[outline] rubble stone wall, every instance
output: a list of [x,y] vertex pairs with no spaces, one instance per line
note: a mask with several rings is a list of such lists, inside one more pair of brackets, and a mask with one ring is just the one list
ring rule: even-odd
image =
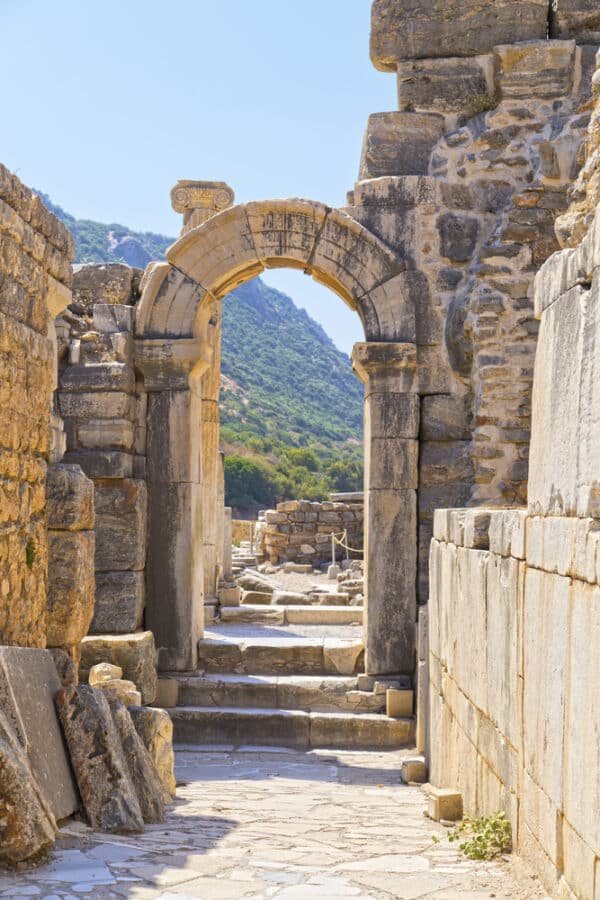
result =
[[64,463],[79,465],[94,482],[95,534],[95,607],[90,632],[94,634],[116,634],[133,632],[143,624],[147,517],[147,492],[145,478],[146,396],[136,383],[133,358],[133,313],[139,293],[140,271],[122,264],[74,266],[73,302],[58,322],[60,364],[58,406],[64,421],[67,443]]
[[[342,533],[347,529],[347,544],[352,548],[363,550],[364,505],[362,501],[345,503],[331,501],[313,502],[302,499],[278,503],[276,509],[265,512],[265,524],[261,533],[264,552],[270,563],[277,564],[288,561],[318,566],[326,562],[331,562],[331,534],[335,533],[342,540]],[[345,558],[346,552],[342,547],[336,546],[337,559]]]
[[[526,502],[533,368],[538,328],[533,309],[533,279],[541,264],[560,247],[554,224],[565,217],[569,189],[585,158],[595,58],[600,40],[600,12],[586,0],[560,0],[556,11],[547,0],[480,0],[466,5],[462,0],[375,0],[372,8],[371,55],[376,68],[397,75],[398,109],[370,115],[364,140],[358,181],[349,195],[347,211],[406,260],[405,283],[414,303],[420,416],[418,498],[419,602],[427,602],[427,561],[435,508],[471,505],[518,506]],[[576,224],[567,222],[557,232],[564,243]],[[580,177],[580,193],[593,177],[587,165]]]
[[48,549],[46,530],[45,483],[48,460],[52,460],[55,449],[51,424],[51,403],[56,374],[53,319],[56,312],[68,302],[71,279],[72,238],[66,228],[46,210],[41,200],[0,164],[0,643],[34,647],[46,646],[46,600]]

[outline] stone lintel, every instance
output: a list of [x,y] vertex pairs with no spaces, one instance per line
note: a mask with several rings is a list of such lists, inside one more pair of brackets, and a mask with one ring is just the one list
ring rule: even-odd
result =
[[200,380],[212,363],[213,349],[203,342],[195,338],[139,339],[135,339],[135,367],[142,372],[146,391],[181,390],[198,387]]
[[232,206],[234,201],[234,192],[225,182],[211,181],[179,180],[171,191],[171,201],[174,211],[183,214],[183,221],[182,234],[186,233],[192,229],[199,226],[218,213]]
[[365,385],[365,396],[375,392],[396,393],[417,393],[417,349],[414,343],[374,342],[359,342],[354,345],[352,353],[353,370]]

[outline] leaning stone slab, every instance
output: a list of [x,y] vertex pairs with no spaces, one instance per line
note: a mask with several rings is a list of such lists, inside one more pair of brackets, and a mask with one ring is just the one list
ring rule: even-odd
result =
[[4,713],[0,712],[0,863],[15,864],[40,856],[53,845],[56,832],[56,823],[48,803],[32,771],[25,751]]
[[153,634],[149,631],[120,635],[88,636],[82,641],[81,648],[82,652],[80,678],[86,680],[90,668],[98,663],[108,662],[121,668],[125,678],[135,683],[142,696],[143,703],[151,703],[155,700],[157,688],[156,653]]
[[131,778],[118,731],[114,723],[108,701],[102,692],[87,685],[80,685],[73,688],[61,689],[56,696],[57,707],[70,754],[85,811],[92,827],[105,831],[121,833],[137,833],[143,831],[143,818],[134,784]]
[[131,706],[129,711],[135,727],[150,754],[155,767],[165,789],[171,797],[175,797],[176,785],[174,770],[173,733],[173,724],[169,715],[165,710],[151,707]]
[[[8,721],[26,755],[34,775],[54,817],[58,820],[68,817],[80,807],[54,704],[54,699],[61,686],[51,654],[44,650],[15,647],[0,647],[0,710]],[[0,769],[0,783],[3,776]]]
[[160,778],[149,752],[134,726],[132,719],[125,705],[118,699],[109,699],[109,705],[113,719],[121,740],[130,776],[135,788],[143,818],[145,823],[158,823],[164,820],[165,806],[171,799]]

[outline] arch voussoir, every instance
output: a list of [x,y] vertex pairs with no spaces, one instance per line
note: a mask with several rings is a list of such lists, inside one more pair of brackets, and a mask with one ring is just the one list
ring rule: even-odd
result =
[[268,268],[289,267],[305,269],[309,266],[317,240],[330,210],[324,204],[299,199],[252,202],[246,205],[247,216],[251,228],[258,257],[264,266]]

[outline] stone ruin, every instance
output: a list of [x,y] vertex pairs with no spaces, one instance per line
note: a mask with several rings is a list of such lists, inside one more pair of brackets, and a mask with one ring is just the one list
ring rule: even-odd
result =
[[[150,704],[170,687],[156,672],[179,678],[198,667],[205,611],[240,601],[231,563],[231,525],[223,506],[223,468],[219,450],[220,302],[231,289],[272,266],[298,267],[330,288],[360,316],[366,339],[354,346],[353,365],[365,388],[365,573],[364,686],[389,677],[417,691],[417,748],[427,751],[432,790],[455,789],[470,815],[506,810],[515,842],[555,896],[596,896],[600,863],[597,733],[598,631],[597,521],[598,517],[596,333],[599,180],[597,91],[600,14],[595,0],[374,0],[370,52],[376,68],[397,74],[398,109],[369,117],[357,181],[343,210],[306,200],[270,200],[233,206],[233,191],[223,183],[180,181],[172,192],[172,204],[183,216],[182,234],[161,261],[141,272],[118,264],[71,270],[72,240],[35,195],[0,168],[0,642],[0,685],[0,753],[10,775],[1,788],[19,812],[4,829],[0,852],[9,860],[30,858],[52,842],[56,821],[79,805],[53,705],[55,701],[87,815],[97,826],[137,829],[160,814],[172,785],[158,756],[168,750],[168,725],[147,706],[121,707],[119,698]],[[325,671],[355,675],[363,650],[322,644],[318,653]],[[97,760],[115,772],[108,797],[99,767],[82,796],[91,740],[103,749]],[[52,739],[51,760],[37,754],[40,722]],[[307,717],[297,727],[326,731],[325,720]],[[413,729],[402,723],[393,734],[409,740]],[[243,646],[238,666],[253,655]]]

